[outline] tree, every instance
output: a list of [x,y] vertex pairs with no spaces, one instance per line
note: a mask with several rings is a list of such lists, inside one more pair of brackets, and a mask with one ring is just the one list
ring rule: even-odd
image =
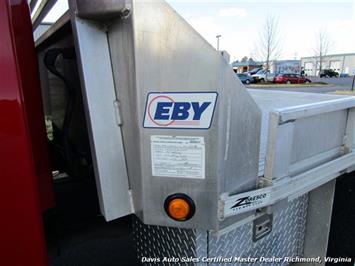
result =
[[280,56],[281,52],[280,36],[278,28],[278,19],[272,15],[268,15],[265,20],[264,24],[260,32],[260,36],[257,45],[256,50],[256,54],[260,61],[265,61],[266,70],[269,71],[270,69],[270,62],[277,59]]
[[325,58],[328,54],[331,44],[331,42],[328,33],[325,29],[319,29],[317,33],[316,31],[315,38],[315,43],[314,52],[315,56],[317,59],[316,66],[316,70],[319,69],[319,71],[318,76],[321,72],[325,63]]
[[241,60],[241,62],[247,62],[248,61],[248,57],[246,56],[244,56]]

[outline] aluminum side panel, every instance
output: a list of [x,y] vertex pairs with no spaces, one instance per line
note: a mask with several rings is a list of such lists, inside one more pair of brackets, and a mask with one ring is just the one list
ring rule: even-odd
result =
[[[253,100],[236,77],[232,69],[219,52],[212,47],[185,21],[163,1],[133,1],[132,16],[124,20],[115,19],[108,29],[108,34],[114,79],[121,112],[124,145],[129,176],[136,212],[148,224],[209,229],[221,226],[217,218],[218,195],[228,190],[239,191],[255,188],[256,184],[259,147],[260,111]],[[147,95],[152,92],[177,92],[181,93],[218,92],[218,98],[211,126],[208,130],[164,128],[160,129],[142,128]],[[203,137],[205,145],[205,179],[200,179],[152,176],[151,137],[156,135],[171,136]],[[196,213],[192,219],[183,223],[175,222],[167,216],[163,208],[164,201],[167,196],[178,192],[188,194],[196,203]],[[222,226],[228,225],[234,221],[228,220]]]
[[75,40],[77,48],[79,67],[80,67],[81,83],[83,89],[84,103],[89,130],[89,135],[92,153],[101,212],[108,221],[130,214],[133,210],[129,193],[129,185],[128,181],[121,129],[118,123],[116,105],[115,107],[116,95],[112,73],[111,61],[109,51],[107,36],[104,28],[92,22],[80,19],[73,14],[72,23]]

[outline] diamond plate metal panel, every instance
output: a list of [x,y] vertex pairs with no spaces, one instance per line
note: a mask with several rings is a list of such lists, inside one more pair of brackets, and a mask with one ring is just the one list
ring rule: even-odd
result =
[[[197,230],[157,226],[146,225],[141,222],[138,218],[134,217],[133,220],[133,235],[137,253],[141,262],[143,257],[148,258],[159,258],[161,262],[144,262],[143,265],[185,265],[192,265],[187,263],[162,263],[164,257],[169,258],[196,257],[204,252],[207,246],[207,241],[200,238],[208,239],[206,237],[206,231],[202,232],[202,234],[197,234]],[[196,245],[196,240],[201,240],[202,245],[198,247]]]
[[[246,224],[218,238],[214,236],[210,232],[209,243],[209,257],[215,257],[219,256],[226,257],[262,257],[293,257],[302,255],[305,230],[306,226],[307,204],[308,199],[307,194],[294,200],[288,204],[287,208],[281,208],[274,211],[274,220],[273,231],[268,235],[266,237],[255,243],[252,240],[252,223]],[[270,263],[259,263],[257,264],[236,263],[235,265],[270,265]],[[211,265],[228,265],[227,264],[216,264],[208,264]],[[286,264],[277,264],[280,265],[288,265]]]
[[209,241],[208,231],[202,230],[196,230],[196,252],[197,258],[208,257],[208,239]]
[[[302,256],[306,226],[306,221],[308,201],[308,195],[304,195],[288,203],[287,207],[282,207],[274,209],[274,220],[273,231],[264,238],[255,243],[252,240],[252,223],[248,223],[229,232],[217,238],[214,233],[206,231],[143,225],[136,217],[133,222],[134,236],[137,247],[137,251],[139,258],[145,257],[156,258],[173,257],[177,258],[186,257],[195,257],[199,258],[208,257],[244,257],[289,257]],[[144,265],[193,265],[190,263],[144,263]],[[231,264],[209,263],[208,266],[217,265],[229,265]],[[269,263],[261,263],[253,263],[253,265],[272,265]],[[244,263],[236,263],[235,265],[249,265]],[[207,265],[204,263],[197,263],[196,265]],[[277,265],[287,265],[285,263]]]

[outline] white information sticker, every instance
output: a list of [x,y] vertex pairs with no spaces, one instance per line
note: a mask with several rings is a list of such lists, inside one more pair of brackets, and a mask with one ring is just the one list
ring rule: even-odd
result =
[[179,136],[160,136],[156,135],[151,137],[151,152],[152,174],[154,176],[174,177],[183,178],[188,178],[205,179],[205,145],[203,137]]

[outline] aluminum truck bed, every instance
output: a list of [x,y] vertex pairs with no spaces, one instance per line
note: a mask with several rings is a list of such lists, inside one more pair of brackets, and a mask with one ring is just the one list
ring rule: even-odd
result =
[[348,99],[349,96],[329,94],[304,93],[300,92],[290,92],[269,90],[249,89],[248,91],[253,98],[256,102],[262,112],[262,122],[261,127],[260,146],[259,169],[259,176],[264,176],[265,163],[267,151],[267,147],[268,133],[269,127],[270,111],[275,110],[281,108],[289,107],[290,108],[304,105],[315,104],[323,102],[341,99]]

